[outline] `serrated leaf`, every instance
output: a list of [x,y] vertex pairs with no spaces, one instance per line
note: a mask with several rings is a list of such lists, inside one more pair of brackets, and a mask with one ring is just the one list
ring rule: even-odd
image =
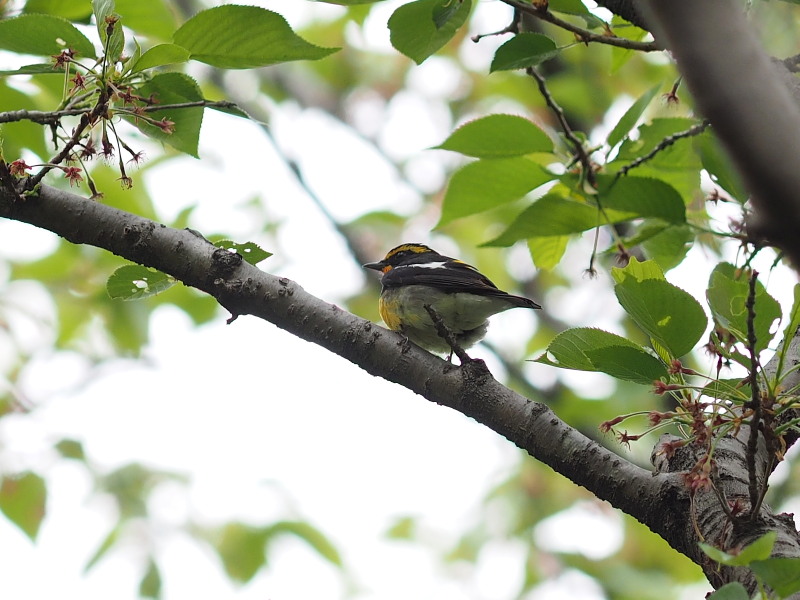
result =
[[584,203],[565,199],[557,194],[548,194],[537,200],[517,217],[504,232],[494,239],[483,245],[492,246],[510,246],[518,240],[544,236],[560,236],[583,232],[597,226],[601,223],[597,208]]
[[29,54],[43,56],[55,55],[66,49],[72,48],[79,56],[95,58],[95,49],[92,43],[77,28],[64,18],[41,14],[26,14],[8,19],[0,20],[0,49],[22,54]]
[[139,59],[135,62],[132,68],[132,72],[140,72],[150,68],[158,67],[170,64],[182,63],[188,61],[190,57],[190,53],[184,47],[174,44],[160,44],[152,47],[143,53]]
[[638,282],[644,281],[649,279],[666,280],[663,271],[658,264],[653,261],[639,261],[634,256],[624,268],[613,267],[611,272],[612,276],[616,283],[621,283],[628,278],[631,278]]
[[560,333],[549,345],[545,353],[536,359],[536,362],[562,368],[587,371],[601,371],[616,378],[647,385],[667,374],[664,364],[645,349],[623,337],[596,328],[575,328]]
[[528,238],[527,243],[532,260],[537,269],[549,271],[557,266],[564,254],[570,238],[569,236],[544,236]]
[[32,540],[35,540],[45,514],[47,490],[43,478],[33,472],[26,472],[15,476],[4,476],[0,485],[0,510],[6,517]]
[[631,106],[620,119],[609,134],[607,140],[608,146],[612,148],[624,139],[635,126],[647,107],[658,92],[660,84],[653,87],[640,96]]
[[482,212],[521,198],[530,191],[551,180],[555,177],[538,164],[524,157],[511,157],[509,158],[483,159],[467,164],[454,173],[448,185],[442,207],[442,214],[437,227],[441,227],[457,219]]
[[272,253],[264,250],[259,246],[253,242],[237,243],[230,240],[222,240],[214,243],[217,247],[233,251],[239,254],[247,262],[252,265],[255,265],[273,255]]
[[750,564],[751,570],[781,597],[786,598],[800,591],[800,558],[790,558],[776,557],[768,560],[760,561],[756,561]]
[[627,176],[617,180],[599,194],[599,202],[602,207],[631,213],[641,217],[659,218],[672,223],[680,224],[686,222],[686,214],[685,205],[681,196],[674,187],[659,179],[633,176]]
[[651,279],[639,282],[629,278],[615,286],[615,293],[621,305],[643,331],[666,349],[672,358],[679,358],[692,350],[700,339],[707,326],[707,319],[701,305],[690,294],[666,281]]
[[539,127],[529,120],[519,116],[503,114],[494,114],[467,123],[459,127],[440,145],[434,148],[453,151],[477,158],[496,158],[521,156],[536,152],[553,152],[553,142]]
[[[200,130],[203,117],[203,107],[191,107],[170,110],[168,109],[149,112],[148,116],[156,120],[164,120],[173,122],[173,132],[169,133],[139,118],[125,117],[144,133],[150,137],[168,144],[181,152],[197,157]],[[137,89],[137,93],[145,97],[154,95],[160,105],[174,104],[201,101],[203,97],[198,84],[194,79],[182,73],[161,73],[154,76]]]
[[521,69],[537,65],[558,55],[559,51],[554,41],[545,35],[534,33],[521,33],[516,35],[499,47],[496,51],[490,67],[490,72]]
[[[723,327],[731,332],[739,342],[747,344],[748,314],[746,304],[749,293],[749,282],[746,274],[737,273],[736,267],[729,263],[721,263],[712,271],[706,296],[714,319]],[[781,317],[780,304],[769,295],[760,281],[756,283],[754,330],[756,337],[756,351],[760,352],[767,347],[773,336],[770,329],[775,320]]]
[[417,0],[402,5],[396,9],[389,19],[388,24],[390,32],[390,39],[393,47],[419,64],[445,45],[465,22],[471,9],[472,0],[462,0],[456,12],[438,29],[432,19],[433,10],[441,0]]
[[202,11],[184,23],[174,34],[173,41],[190,52],[192,59],[221,68],[236,69],[255,68],[295,60],[318,60],[334,52],[339,48],[325,48],[313,45],[296,35],[287,22],[281,15],[262,8],[251,6],[224,5]]
[[175,284],[175,280],[169,276],[157,270],[137,265],[126,265],[116,270],[109,278],[107,282],[107,292],[112,299],[136,300],[155,295],[169,288]]

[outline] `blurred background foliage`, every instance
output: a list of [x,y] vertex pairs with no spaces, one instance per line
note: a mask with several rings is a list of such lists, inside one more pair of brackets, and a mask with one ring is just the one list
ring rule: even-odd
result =
[[[275,151],[268,168],[292,174],[296,186],[313,200],[320,216],[336,229],[356,265],[381,256],[399,241],[431,241],[439,249],[474,264],[501,287],[534,297],[547,307],[525,343],[490,349],[496,359],[496,375],[532,399],[545,401],[569,424],[646,467],[654,439],[646,439],[629,449],[598,433],[598,424],[619,414],[658,408],[658,401],[639,385],[594,378],[583,384],[569,374],[554,376],[521,361],[538,355],[556,334],[569,326],[599,325],[640,337],[609,297],[596,298],[579,291],[591,256],[594,232],[570,238],[564,260],[548,269],[534,269],[526,246],[481,249],[480,245],[496,237],[525,206],[522,199],[436,227],[449,177],[468,160],[443,151],[420,153],[419,149],[440,144],[458,124],[493,112],[525,115],[549,132],[567,164],[570,159],[559,127],[531,78],[516,70],[488,74],[489,62],[503,35],[472,41],[471,36],[490,33],[511,22],[512,10],[499,2],[478,2],[467,25],[442,49],[420,66],[386,45],[385,22],[401,1],[341,6],[296,1],[288,11],[298,34],[318,45],[343,49],[324,60],[293,62],[250,71],[225,72],[194,63],[188,67],[209,99],[232,99],[256,119]],[[515,472],[490,491],[477,518],[453,544],[411,515],[398,518],[385,532],[395,543],[427,546],[439,557],[442,577],[464,578],[494,542],[512,543],[525,554],[525,579],[513,596],[522,598],[542,584],[578,574],[593,582],[595,596],[612,599],[699,598],[704,585],[700,569],[630,518],[618,513],[527,456],[521,456]],[[78,389],[111,363],[139,359],[148,343],[148,320],[157,306],[174,305],[198,325],[226,318],[213,299],[181,286],[139,302],[112,301],[105,291],[106,278],[126,261],[93,247],[77,246],[34,231],[18,257],[0,257],[0,416],[7,423],[36,418],[37,404],[26,390],[26,370],[37,357],[58,353],[81,358],[83,377],[63,384]],[[583,135],[610,173],[649,151],[666,137],[693,125],[691,98],[679,87],[676,103],[665,99],[679,77],[668,56],[578,42],[573,34],[534,19],[524,19],[527,29],[549,35],[563,51],[540,67],[549,88],[574,130]],[[0,434],[0,511],[34,541],[47,507],[48,463],[72,460],[90,477],[97,494],[111,502],[118,520],[86,566],[87,570],[122,546],[137,545],[143,567],[139,590],[142,597],[162,596],[161,567],[148,545],[155,523],[149,509],[153,492],[166,485],[188,495],[186,477],[135,463],[110,471],[97,466],[78,440],[61,439],[32,459],[19,460]],[[680,265],[689,249],[706,257],[731,256],[719,239],[698,228],[741,217],[743,198],[734,181],[722,191],[724,212],[710,218],[706,198],[712,187],[703,172],[703,150],[717,151],[709,132],[679,142],[636,171],[668,181],[682,194],[695,227],[643,250],[663,259],[665,269]],[[215,551],[232,581],[245,583],[267,565],[272,539],[289,535],[301,540],[348,576],[337,549],[314,525],[288,509],[285,518],[258,526],[235,521],[218,526],[185,522],[183,531]],[[98,161],[91,172],[107,204],[177,227],[195,226],[195,204],[178,211],[162,209],[161,191],[146,184],[149,171],[181,158],[176,151],[137,139],[148,151],[131,190],[121,190],[115,169]],[[357,185],[358,164],[340,176],[322,166],[336,149],[323,135],[332,128],[389,167],[387,200],[365,210],[349,207],[348,187]],[[117,0],[116,8],[133,34],[147,43],[168,42],[176,26],[207,4],[197,0]],[[57,75],[0,77],[0,111],[24,109],[47,111],[59,106],[63,82]],[[263,194],[240,205],[250,226],[235,232],[276,253],[275,261],[262,268],[280,267],[283,222],[276,215],[268,177]],[[798,46],[797,7],[779,2],[760,2],[750,11],[771,52],[782,59]],[[24,121],[2,125],[3,156],[44,163],[53,152],[49,129]],[[90,2],[30,0],[2,2],[4,16],[42,12],[89,24]],[[610,130],[633,101],[652,89],[658,90],[642,122],[617,150],[604,146]],[[351,311],[377,322],[377,281],[365,277],[338,300]],[[797,502],[800,465],[792,459],[771,493],[777,509]],[[318,138],[287,141],[280,122],[313,118],[325,125]],[[589,512],[611,522],[606,539],[593,528],[556,527]],[[600,269],[615,265],[615,240],[600,231]],[[639,40],[644,33],[614,18],[610,24],[617,35]],[[232,237],[231,231],[201,231],[208,239]],[[218,153],[247,153],[233,141]],[[54,177],[49,183],[69,188],[68,180]],[[407,132],[409,113],[416,124]],[[221,176],[209,168],[208,178]]]

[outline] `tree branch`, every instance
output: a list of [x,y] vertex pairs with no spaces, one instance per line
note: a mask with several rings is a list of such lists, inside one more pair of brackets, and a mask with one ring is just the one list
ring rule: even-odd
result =
[[771,240],[787,252],[795,266],[800,265],[800,182],[800,171],[797,167],[797,158],[800,154],[800,109],[778,71],[778,67],[765,52],[737,2],[730,0],[685,0],[657,1],[649,0],[653,22],[661,29],[701,113],[711,122],[715,132],[732,158],[750,193],[756,210],[748,225],[756,234]]
[[[395,382],[435,403],[448,406],[483,423],[558,472],[642,522],[666,538],[674,519],[683,519],[688,505],[684,487],[674,475],[655,476],[618,456],[565,424],[546,405],[528,400],[500,384],[480,364],[469,362],[458,368],[421,349],[396,334],[308,294],[295,282],[260,271],[237,255],[218,248],[187,230],[177,230],[43,184],[38,195],[19,202],[8,190],[0,189],[0,216],[24,222],[55,232],[72,243],[98,246],[133,261],[166,272],[182,282],[211,294],[234,315],[251,315],[262,318],[303,339],[319,345],[347,359],[373,375]],[[665,514],[664,498],[673,500],[672,518]]]
[[661,50],[661,46],[654,42],[641,42],[618,37],[606,34],[598,34],[586,29],[582,28],[562,19],[545,9],[539,9],[533,4],[520,0],[500,0],[506,4],[523,13],[531,15],[572,33],[583,42],[594,42],[634,50],[649,52]]

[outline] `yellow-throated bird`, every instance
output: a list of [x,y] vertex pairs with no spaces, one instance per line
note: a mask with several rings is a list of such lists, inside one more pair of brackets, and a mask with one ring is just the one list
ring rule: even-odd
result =
[[380,262],[366,263],[364,267],[382,272],[382,290],[379,302],[379,311],[388,328],[402,333],[419,346],[434,352],[446,353],[453,351],[446,341],[440,336],[426,305],[433,309],[459,346],[465,349],[480,341],[487,333],[488,317],[515,307],[538,309],[542,307],[528,298],[510,294],[501,290],[474,267],[460,260],[445,256],[422,244],[407,243],[393,248]]

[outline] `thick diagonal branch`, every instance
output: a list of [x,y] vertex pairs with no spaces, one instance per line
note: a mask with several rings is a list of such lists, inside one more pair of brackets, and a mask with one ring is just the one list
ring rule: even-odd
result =
[[177,230],[64,191],[42,186],[39,194],[20,201],[5,190],[0,190],[0,217],[19,220],[56,233],[74,243],[95,245],[138,263],[153,267],[213,296],[234,315],[255,315],[301,338],[324,347],[373,374],[399,384],[432,401],[452,408],[481,422],[566,477],[644,523],[667,539],[674,519],[685,520],[686,496],[676,477],[670,475],[654,476],[620,457],[563,423],[546,405],[528,400],[500,384],[485,371],[469,363],[459,369],[407,342],[404,338],[314,297],[293,281],[266,273],[186,230]]

